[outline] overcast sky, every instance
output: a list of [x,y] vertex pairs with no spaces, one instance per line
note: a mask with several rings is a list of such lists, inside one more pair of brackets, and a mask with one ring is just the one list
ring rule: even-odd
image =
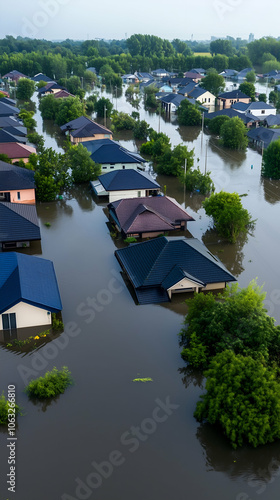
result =
[[184,40],[194,39],[201,40],[209,39],[213,36],[223,37],[228,35],[248,39],[251,32],[258,38],[269,35],[277,37],[280,35],[279,24],[278,7],[276,7],[275,16],[271,15],[273,9],[269,8],[269,15],[264,12],[264,3],[260,0],[199,0],[191,2],[187,0],[178,0],[174,2],[167,0],[156,1],[150,0],[140,0],[136,2],[125,0],[101,0],[13,0],[11,9],[1,9],[0,20],[0,38],[8,35],[19,36],[28,36],[32,38],[59,39],[93,39],[97,38],[112,39],[122,39],[128,37],[135,33],[150,34],[171,40],[178,38]]

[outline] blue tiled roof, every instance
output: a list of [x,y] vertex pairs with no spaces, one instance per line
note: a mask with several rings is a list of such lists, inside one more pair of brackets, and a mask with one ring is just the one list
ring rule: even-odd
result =
[[0,161],[0,191],[14,190],[29,189],[34,189],[35,187],[34,176],[34,172],[30,170]]
[[29,241],[41,239],[39,223],[37,216],[36,207],[35,205],[4,202],[0,202],[0,243],[10,242]]
[[142,295],[147,290],[154,288],[158,290],[166,290],[174,284],[185,277],[202,284],[236,281],[235,277],[231,274],[219,260],[211,254],[205,246],[198,240],[194,238],[170,238],[163,237],[141,243],[133,244],[126,248],[117,250],[115,254],[128,276],[135,289],[136,293],[142,290]]
[[218,98],[229,99],[243,99],[245,98],[250,99],[250,96],[247,95],[242,92],[238,89],[235,90],[226,92],[218,95]]
[[98,177],[99,180],[106,191],[132,190],[143,189],[149,189],[151,190],[160,188],[159,184],[148,174],[144,172],[132,169],[125,169],[123,170],[117,170],[109,172]]
[[0,314],[14,305],[21,301],[41,308],[53,312],[57,312],[61,310],[62,306],[54,268],[51,261],[28,255],[20,254],[14,252],[10,253],[0,253]]
[[17,107],[6,104],[2,102],[0,102],[0,116],[10,116],[18,114],[20,111]]
[[83,146],[86,147],[91,154],[91,158],[97,163],[104,164],[113,163],[111,164],[120,163],[142,163],[146,161],[138,154],[129,151],[123,147],[118,143],[112,140],[108,139],[96,139],[98,140],[87,141],[83,143]]

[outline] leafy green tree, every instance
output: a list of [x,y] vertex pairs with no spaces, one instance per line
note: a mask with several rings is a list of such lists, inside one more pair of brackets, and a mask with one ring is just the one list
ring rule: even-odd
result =
[[85,183],[96,179],[101,172],[101,168],[100,164],[96,164],[91,158],[90,152],[81,144],[77,144],[69,147],[66,153],[66,160],[72,172],[72,178],[75,184]]
[[128,114],[127,113],[114,111],[111,116],[111,122],[116,130],[133,130],[135,126],[135,120]]
[[147,140],[147,139],[149,136],[150,131],[150,127],[148,123],[144,120],[137,120],[134,127],[133,132],[134,138],[136,139],[143,140]]
[[244,83],[240,84],[239,89],[239,90],[245,94],[249,97],[250,97],[252,102],[256,101],[255,96],[255,87],[253,83],[246,81]]
[[227,115],[222,115],[218,116],[215,117],[208,121],[208,128],[210,132],[218,136],[220,135],[222,125],[230,119]]
[[260,93],[258,99],[260,102],[265,102],[265,103],[267,102],[267,98],[265,93]]
[[105,111],[105,106],[106,108],[106,116],[108,119],[111,115],[113,109],[113,105],[109,99],[103,97],[98,100],[97,101],[94,106],[94,110],[96,111],[97,115],[97,117],[104,117]]
[[25,109],[21,109],[20,113],[18,114],[19,118],[23,121],[24,126],[29,130],[27,131],[32,131],[36,129],[37,124],[36,120],[33,118],[34,112],[32,111],[28,111]]
[[224,76],[219,75],[216,69],[212,68],[208,70],[207,74],[203,79],[201,83],[201,87],[210,92],[216,96],[222,92],[224,90],[225,86],[225,81],[223,77]]
[[55,98],[52,94],[45,96],[41,98],[39,106],[39,110],[41,111],[42,118],[48,120],[55,120],[56,116],[57,115],[60,103],[60,100]]
[[60,153],[55,152],[52,148],[43,149],[36,159],[35,171],[36,197],[38,201],[54,201],[59,193],[60,193],[70,185],[69,166],[65,155]]
[[212,55],[215,54],[223,54],[227,56],[231,56],[233,55],[235,51],[232,44],[230,40],[222,39],[218,39],[213,41],[210,43],[210,51]]
[[82,103],[78,97],[69,97],[57,99],[59,102],[57,113],[55,119],[56,124],[60,126],[81,116],[84,115],[84,107]]
[[162,154],[159,154],[157,160],[157,171],[159,174],[177,176],[181,177],[183,175],[185,160],[188,170],[193,166],[194,158],[194,150],[189,151],[186,145],[179,144],[172,149],[170,145],[164,148]]
[[0,156],[0,161],[4,161],[3,162],[11,164],[12,162],[10,158],[8,157],[9,156],[3,153],[1,153]]
[[25,78],[20,78],[18,81],[16,95],[17,99],[24,100],[30,100],[35,90],[35,82],[29,79]]
[[252,70],[248,72],[246,76],[246,81],[251,83],[255,83],[256,81],[256,75],[254,70]]
[[191,126],[200,125],[201,121],[201,113],[197,107],[191,103],[186,99],[184,99],[180,104],[177,111],[178,119],[178,123],[181,125]]
[[36,132],[31,132],[33,133],[29,133],[27,137],[29,142],[35,145],[38,153],[39,152],[42,151],[44,147],[44,137]]
[[229,193],[222,191],[218,193],[213,194],[202,203],[207,215],[213,217],[214,225],[219,233],[233,243],[235,242],[239,234],[246,231],[248,227],[252,224],[252,219],[247,209],[243,208],[240,197],[237,193]]
[[48,176],[40,174],[40,172],[35,172],[34,178],[36,187],[36,197],[37,201],[45,202],[54,201],[59,193],[60,193],[60,189],[51,175]]
[[211,172],[203,173],[198,169],[188,170],[184,176],[182,176],[181,180],[185,185],[187,191],[193,192],[197,191],[204,195],[211,193],[215,190],[213,181],[210,176]]
[[243,121],[238,117],[233,117],[223,123],[220,129],[220,135],[222,143],[225,147],[232,149],[241,150],[245,150],[248,144],[247,130],[245,125]]
[[212,361],[209,369],[206,373],[206,392],[198,403],[194,415],[198,421],[206,420],[211,424],[216,424],[220,425],[224,433],[230,441],[233,448],[249,444],[254,447],[268,443],[280,438],[280,385],[275,371],[265,367],[259,362],[249,357],[237,355],[230,351],[226,351],[217,355]]
[[272,60],[264,62],[263,67],[263,74],[268,73],[271,71],[275,70],[279,71],[280,69],[280,62],[275,59],[276,60]]
[[42,80],[40,80],[40,81],[36,83],[36,86],[37,90],[38,90],[46,86],[47,82],[45,82]]
[[[236,284],[230,286],[217,296],[212,293],[202,294],[195,294],[194,299],[187,299],[188,311],[184,321],[185,325],[180,333],[181,343],[184,347],[182,353],[184,359],[193,366],[204,368],[209,365],[212,358],[217,354],[227,349],[244,356],[250,356],[259,361],[273,365],[275,361],[279,363],[280,345],[280,327],[275,325],[275,320],[268,315],[264,305],[265,294],[254,280],[247,287],[242,289]],[[197,352],[204,351],[203,362],[200,367]],[[196,365],[192,365],[192,359],[196,359]]]
[[156,108],[158,104],[155,94],[157,93],[159,89],[154,85],[150,85],[150,86],[144,88],[144,98],[145,108]]
[[274,105],[277,109],[277,111],[280,107],[280,93],[276,91],[271,91],[269,94],[269,103]]
[[269,146],[264,150],[263,155],[263,161],[262,166],[261,173],[263,177],[270,178],[276,180],[280,179],[280,138],[275,141],[271,142]]

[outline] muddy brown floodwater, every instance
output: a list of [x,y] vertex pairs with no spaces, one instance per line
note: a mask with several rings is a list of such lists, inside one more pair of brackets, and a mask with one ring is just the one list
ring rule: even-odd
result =
[[[8,458],[7,433],[0,426],[1,464],[1,499],[32,500],[171,500],[232,500],[279,499],[280,442],[255,449],[245,448],[234,451],[217,430],[206,424],[198,424],[193,417],[196,402],[203,391],[203,380],[200,373],[189,372],[181,358],[177,335],[187,310],[182,295],[170,304],[136,306],[123,280],[113,251],[122,243],[112,240],[104,211],[106,204],[97,202],[86,185],[73,189],[58,202],[37,204],[43,241],[29,249],[29,253],[53,260],[62,297],[65,332],[42,344],[36,351],[14,351],[2,344],[0,348],[1,388],[6,393],[8,384],[15,384],[18,404],[24,409],[24,416],[18,418],[16,450],[16,494],[7,491]],[[205,147],[209,138],[206,169],[211,171],[217,191],[223,189],[245,195],[242,202],[256,220],[255,229],[232,246],[219,238],[201,206],[202,198],[199,194],[184,196],[183,188],[176,179],[158,176],[157,181],[185,207],[196,220],[187,226],[191,235],[200,239],[235,275],[242,287],[257,277],[267,293],[266,307],[279,324],[279,246],[280,186],[278,182],[262,181],[260,177],[261,154],[250,149],[243,154],[224,150],[215,139],[204,133],[201,152],[201,130],[194,128],[178,127],[174,118],[171,122],[160,118],[160,129],[170,136],[173,145],[183,142],[195,150],[201,168],[205,169]],[[59,367],[68,366],[75,382],[64,394],[47,404],[30,401],[23,391],[30,378],[42,375],[54,366]],[[57,148],[58,129],[51,124],[44,124],[43,132],[49,146]],[[158,116],[150,115],[141,108],[139,113],[156,129],[159,122]],[[132,149],[137,147],[129,134],[118,137],[122,144]],[[118,98],[118,110],[131,112],[132,108],[123,96]],[[154,381],[145,384],[131,382],[136,377],[151,377]],[[42,126],[37,113],[38,132]]]

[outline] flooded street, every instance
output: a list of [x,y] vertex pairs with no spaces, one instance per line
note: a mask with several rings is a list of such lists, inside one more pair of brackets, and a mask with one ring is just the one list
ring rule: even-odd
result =
[[[1,499],[32,500],[197,500],[275,500],[279,498],[280,442],[258,448],[233,451],[217,429],[197,423],[193,416],[196,403],[203,390],[203,379],[199,373],[189,372],[181,358],[178,336],[187,308],[180,294],[171,304],[137,306],[123,280],[114,252],[123,243],[112,239],[105,212],[106,204],[98,202],[92,195],[87,185],[73,188],[58,202],[37,204],[42,239],[41,244],[32,246],[27,252],[53,260],[61,295],[65,331],[50,342],[43,343],[36,351],[14,351],[0,343],[1,387],[5,392],[8,384],[15,384],[18,404],[23,408],[24,416],[18,417],[17,440],[17,492],[8,498],[6,481],[8,452],[6,431],[0,427],[1,465]],[[173,146],[182,142],[195,151],[195,164],[210,171],[217,191],[222,190],[243,194],[243,204],[257,221],[251,234],[240,237],[234,245],[225,242],[218,236],[201,206],[203,197],[198,194],[184,196],[183,188],[178,179],[156,176],[161,186],[167,186],[167,194],[177,199],[196,220],[188,225],[189,235],[200,239],[226,266],[238,279],[243,288],[255,277],[267,293],[266,304],[269,313],[280,323],[279,297],[280,183],[260,179],[261,155],[250,148],[244,153],[223,149],[216,139],[196,127],[179,127],[174,117],[170,121],[139,108],[140,117],[169,136]],[[40,376],[55,366],[60,369],[65,364],[71,372],[75,383],[51,403],[33,403],[23,391],[30,379]],[[63,136],[56,142],[60,130],[51,123],[43,124],[37,111],[38,132],[44,134],[47,146],[62,152]],[[130,133],[117,133],[113,137],[130,150],[136,150],[138,146]],[[132,108],[123,95],[117,99],[118,111],[132,112]],[[142,384],[131,381],[139,377],[151,377],[153,382]],[[112,99],[112,94],[102,93]]]

